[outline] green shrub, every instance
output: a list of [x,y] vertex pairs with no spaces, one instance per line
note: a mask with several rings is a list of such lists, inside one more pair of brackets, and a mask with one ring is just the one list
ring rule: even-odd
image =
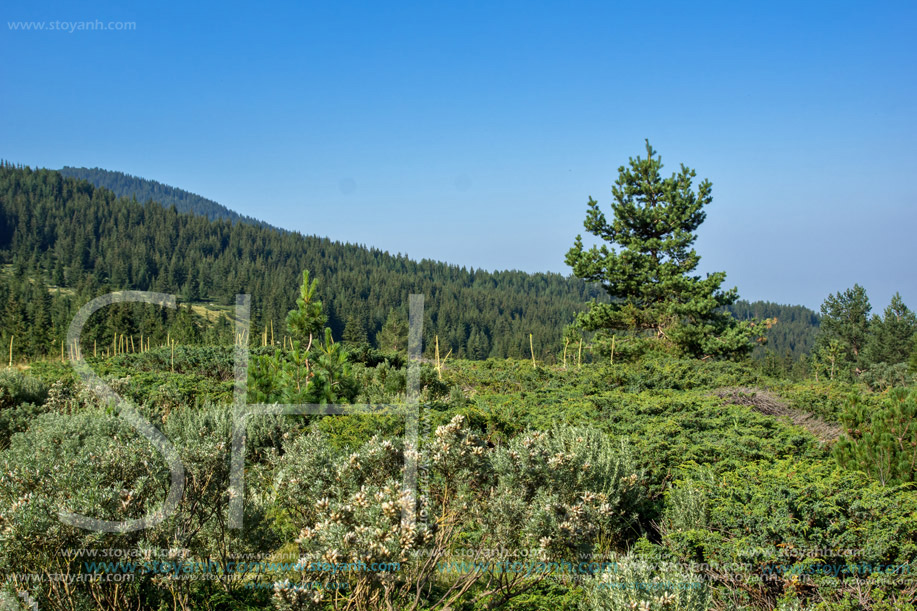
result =
[[[835,465],[819,461],[789,459],[772,462],[763,460],[712,477],[708,469],[687,466],[685,476],[676,482],[661,528],[663,546],[674,561],[706,563],[705,575],[717,588],[717,596],[759,608],[771,608],[789,588],[808,601],[839,598],[860,588],[856,580],[883,577],[877,566],[911,566],[917,559],[917,496],[909,487],[884,487],[867,479],[864,474],[840,469]],[[903,596],[909,584],[902,580],[888,587],[889,596]],[[829,566],[848,574],[830,575],[818,568]]]
[[40,405],[47,399],[48,387],[40,381],[31,376],[12,369],[1,369],[0,374],[0,410],[18,405],[22,403],[29,403]]
[[915,381],[915,375],[909,371],[908,363],[899,363],[891,365],[884,363],[877,363],[870,365],[868,369],[861,374],[860,378],[871,390],[878,391],[884,391],[894,387],[900,387],[912,385]]
[[704,611],[713,608],[709,587],[701,575],[693,574],[669,562],[652,562],[633,554],[612,557],[612,567],[585,582],[586,608],[590,611],[615,611],[631,609],[643,611]]
[[842,467],[861,470],[885,485],[906,482],[914,482],[917,477],[917,392],[899,388],[889,391],[879,410],[856,400],[852,401],[842,418],[847,434],[834,447],[834,456]]

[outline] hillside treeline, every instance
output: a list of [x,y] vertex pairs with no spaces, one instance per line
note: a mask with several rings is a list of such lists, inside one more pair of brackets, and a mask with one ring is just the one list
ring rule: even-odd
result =
[[241,215],[214,201],[196,194],[155,181],[141,178],[124,173],[97,168],[79,168],[66,166],[58,171],[64,176],[81,180],[86,180],[95,186],[108,189],[118,196],[134,199],[142,203],[154,201],[166,207],[173,206],[180,212],[188,212],[207,217],[211,220],[229,220],[235,222],[243,222],[260,226],[270,226],[262,221]]
[[[233,304],[236,293],[252,294],[252,337],[259,337],[265,328],[283,329],[282,321],[292,306],[302,270],[309,269],[320,282],[319,290],[334,337],[366,338],[371,344],[390,314],[406,322],[408,294],[425,294],[425,346],[432,347],[437,335],[441,352],[471,358],[528,356],[530,332],[537,355],[546,354],[562,344],[562,330],[587,301],[600,296],[599,291],[582,281],[555,274],[529,274],[517,271],[487,272],[427,260],[415,261],[379,250],[264,227],[184,213],[152,203],[141,204],[56,172],[3,165],[0,169],[0,259],[5,265],[0,291],[6,298],[3,326],[6,342],[16,326],[41,327],[42,334],[22,346],[24,357],[57,350],[75,309],[95,296],[117,289],[148,290],[176,294],[183,303]],[[119,322],[123,333],[139,332],[141,321],[130,319]]]

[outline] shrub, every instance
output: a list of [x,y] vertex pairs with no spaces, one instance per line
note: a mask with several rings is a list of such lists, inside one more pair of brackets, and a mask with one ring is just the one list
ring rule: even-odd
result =
[[22,403],[29,403],[40,405],[47,399],[48,388],[40,381],[28,375],[12,369],[2,369],[0,373],[0,410],[18,405]]
[[874,409],[856,400],[852,401],[841,419],[847,430],[847,435],[840,440],[834,450],[834,456],[842,467],[862,470],[883,484],[891,484],[916,481],[917,472],[917,392],[899,388],[890,390],[881,408]]
[[634,554],[613,557],[612,567],[588,580],[585,585],[587,603],[584,607],[591,611],[615,611],[631,609],[642,611],[705,611],[712,608],[709,586],[701,575],[694,574],[668,562],[651,562]]
[[[869,481],[864,475],[818,461],[790,459],[773,462],[761,461],[712,477],[707,469],[691,466],[669,494],[670,503],[661,526],[662,545],[673,560],[705,563],[704,574],[716,588],[716,596],[732,607],[773,608],[788,591],[807,602],[839,599],[862,588],[861,580],[881,580],[884,572],[877,566],[911,566],[917,559],[917,496],[906,486],[893,488]],[[910,583],[902,581],[885,586],[888,599],[908,600]]]
[[[433,440],[418,453],[421,477],[418,495],[402,490],[403,452],[400,443],[374,438],[349,455],[336,451],[317,430],[288,442],[278,464],[275,488],[278,501],[299,531],[298,544],[303,560],[329,564],[355,563],[365,569],[347,573],[350,590],[333,594],[321,589],[304,591],[297,584],[319,580],[329,584],[342,579],[339,571],[310,572],[306,568],[277,582],[275,602],[280,609],[317,608],[324,604],[355,609],[449,607],[461,600],[499,606],[551,576],[553,571],[509,571],[488,550],[538,549],[543,560],[570,559],[570,554],[592,552],[603,538],[620,547],[631,532],[637,507],[644,499],[641,479],[626,448],[593,431],[561,428],[546,433],[532,432],[519,437],[504,447],[492,447],[468,429],[462,416],[455,416],[448,424],[438,427]],[[398,563],[399,571],[364,570],[374,563]],[[454,553],[465,550],[458,562]],[[413,514],[416,522],[404,517]]]
[[884,391],[894,387],[907,386],[915,383],[915,375],[909,371],[908,363],[899,363],[891,365],[886,363],[877,363],[870,366],[866,371],[861,374],[861,379],[871,390],[878,391]]

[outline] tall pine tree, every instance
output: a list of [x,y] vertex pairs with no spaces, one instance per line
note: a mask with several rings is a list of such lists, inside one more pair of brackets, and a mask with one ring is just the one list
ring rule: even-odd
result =
[[703,278],[693,274],[701,258],[693,248],[697,229],[705,219],[704,207],[712,202],[712,184],[705,179],[694,189],[691,182],[697,173],[683,165],[677,174],[663,179],[661,158],[646,141],[646,158],[630,158],[628,166],[620,166],[618,179],[612,189],[612,221],[608,220],[596,201],[590,197],[584,226],[592,234],[607,243],[585,249],[580,235],[566,255],[566,261],[577,277],[601,284],[612,298],[612,303],[595,303],[579,320],[586,329],[618,331],[653,336],[681,352],[696,356],[722,356],[748,352],[753,347],[754,321],[738,322],[723,308],[737,301],[737,289],[720,290],[726,274],[718,271]]
[[870,333],[865,345],[864,354],[866,361],[871,364],[884,363],[891,365],[907,362],[913,347],[914,338],[917,333],[917,316],[907,308],[898,292],[893,297],[890,304],[885,310],[882,317],[874,316],[869,327]]

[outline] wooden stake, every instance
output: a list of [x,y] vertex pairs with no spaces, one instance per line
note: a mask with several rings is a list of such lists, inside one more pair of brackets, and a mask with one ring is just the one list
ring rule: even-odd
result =
[[62,338],[61,343],[61,359],[63,362],[64,358],[64,341]]
[[564,348],[563,355],[563,369],[566,370],[566,363],[567,349],[569,341],[569,339],[565,338]]
[[578,368],[581,367],[581,363],[582,349],[583,340],[581,336],[579,343],[578,357],[577,361],[578,365]]
[[97,355],[97,344],[96,340],[94,340],[93,355],[95,358]]
[[611,364],[613,365],[614,354],[615,350],[615,343],[616,337],[617,336],[613,335],[611,349]]
[[439,379],[442,380],[441,368],[439,356],[439,352],[438,335],[435,335],[435,355],[436,367],[438,374]]
[[130,339],[131,347],[131,351],[132,353],[136,351],[135,350],[133,339],[133,337],[131,334]]
[[537,366],[534,353],[533,344],[533,336],[530,332],[530,348],[532,359],[533,364],[533,368],[537,368]]
[[175,347],[174,340],[171,345],[171,370],[174,374],[174,345]]
[[271,318],[270,325],[270,330],[271,346],[274,346],[275,344],[274,336],[273,323],[272,319]]
[[15,336],[11,336],[10,342],[9,355],[9,367],[13,366],[12,365],[13,342],[14,337]]

